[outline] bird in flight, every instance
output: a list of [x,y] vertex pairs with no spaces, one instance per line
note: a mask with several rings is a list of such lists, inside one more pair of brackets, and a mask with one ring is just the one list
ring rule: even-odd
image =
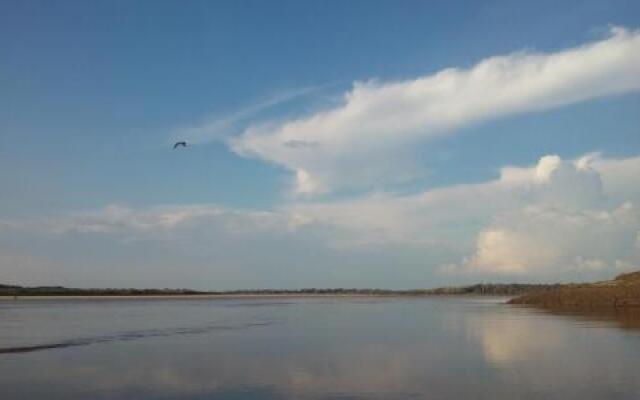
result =
[[187,147],[187,143],[184,141],[180,141],[176,142],[173,146],[173,149],[175,149],[179,147],[180,146]]

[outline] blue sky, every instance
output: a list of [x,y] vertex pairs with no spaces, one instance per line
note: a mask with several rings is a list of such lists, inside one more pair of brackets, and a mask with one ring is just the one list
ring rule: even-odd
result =
[[[486,280],[570,280],[600,277],[638,266],[640,250],[637,221],[638,193],[618,188],[632,187],[640,153],[640,87],[632,72],[637,65],[640,7],[636,1],[536,2],[495,1],[491,2],[298,2],[16,2],[4,2],[0,16],[0,175],[0,282],[92,286],[179,286],[203,288],[344,286],[418,287]],[[584,231],[604,212],[620,224],[559,246],[541,260],[523,242],[545,246],[546,230],[575,233],[570,226],[542,226],[538,216],[560,209],[566,215],[584,215]],[[498,189],[496,198],[478,198],[487,206],[477,211],[430,208],[421,199],[503,182],[505,166],[533,175],[513,187]],[[585,251],[594,242],[619,238],[627,247]],[[511,56],[507,62],[473,74],[475,65],[496,56]],[[420,84],[449,68],[457,68],[449,83]],[[177,139],[186,139],[193,145],[175,152],[170,146]],[[517,94],[501,103],[502,87],[513,87]],[[454,85],[444,95],[433,95],[442,84]],[[569,83],[543,86],[557,75]],[[460,104],[475,96],[481,99],[465,108]],[[571,58],[566,72],[559,57]]]

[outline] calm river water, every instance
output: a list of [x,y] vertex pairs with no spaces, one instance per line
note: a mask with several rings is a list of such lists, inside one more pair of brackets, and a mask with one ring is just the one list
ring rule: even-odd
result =
[[556,315],[505,305],[502,299],[442,297],[438,298],[332,298],[229,299],[37,300],[0,301],[0,396],[3,400],[23,399],[365,399],[640,399],[640,325],[633,315]]

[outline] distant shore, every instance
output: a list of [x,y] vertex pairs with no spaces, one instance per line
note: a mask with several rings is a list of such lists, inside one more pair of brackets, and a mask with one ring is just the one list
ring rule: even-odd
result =
[[[120,299],[138,299],[142,300],[147,299],[232,299],[255,298],[339,298],[390,297],[412,297],[407,295],[386,295],[364,294],[291,294],[281,293],[283,294],[199,294],[185,295],[175,294],[153,295],[36,295],[16,296],[18,300],[36,300],[59,299],[79,300]],[[0,300],[16,300],[15,296],[0,296]],[[436,295],[412,295],[415,297],[434,296]]]
[[184,299],[211,298],[247,298],[264,297],[268,298],[285,297],[408,297],[446,295],[514,296],[522,294],[553,289],[560,285],[536,284],[477,284],[468,286],[427,289],[397,290],[379,289],[337,288],[279,289],[256,289],[221,291],[198,291],[187,289],[94,289],[55,287],[28,287],[4,285],[0,285],[0,299],[8,300],[15,299],[41,299],[52,298],[61,299],[138,298],[180,298]]
[[598,307],[621,308],[640,307],[640,271],[621,275],[610,281],[576,284],[489,284],[485,283],[458,287],[445,287],[430,289],[419,289],[405,290],[342,288],[270,289],[254,289],[219,291],[199,291],[188,289],[129,289],[107,288],[101,289],[69,288],[58,286],[27,287],[11,285],[0,285],[0,301],[33,300],[66,300],[135,299],[240,299],[263,298],[273,299],[284,298],[397,298],[443,296],[482,296],[509,297],[509,304],[535,306],[549,308],[565,308],[586,309]]
[[396,298],[444,297],[500,297],[506,299],[514,298],[514,295],[494,294],[457,293],[439,294],[434,293],[416,294],[376,294],[354,293],[345,293],[341,294],[331,293],[307,294],[309,293],[289,293],[269,294],[259,293],[257,294],[197,294],[185,295],[175,294],[153,295],[38,295],[12,296],[0,295],[0,301],[55,300],[116,300],[120,299],[125,300],[158,300],[167,299],[184,300],[191,299],[195,300],[202,299],[273,299],[300,298],[385,298],[391,299]]

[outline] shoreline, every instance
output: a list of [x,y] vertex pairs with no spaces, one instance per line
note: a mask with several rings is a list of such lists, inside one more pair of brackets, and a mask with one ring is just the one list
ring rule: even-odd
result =
[[335,298],[339,299],[358,298],[384,298],[388,299],[409,298],[432,298],[455,297],[494,298],[503,298],[506,300],[516,297],[512,295],[489,295],[467,294],[358,294],[354,293],[352,294],[205,294],[183,295],[178,294],[174,295],[47,295],[7,296],[0,296],[0,302],[11,302],[35,300],[142,300],[162,300],[166,299],[175,300],[185,300],[192,299],[196,300],[229,299],[267,299],[290,298]]

